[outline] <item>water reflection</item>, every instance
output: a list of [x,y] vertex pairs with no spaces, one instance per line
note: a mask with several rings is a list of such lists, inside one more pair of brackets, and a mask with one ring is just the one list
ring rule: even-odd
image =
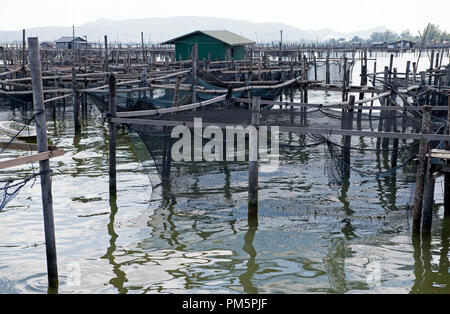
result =
[[433,252],[432,235],[428,233],[413,235],[412,242],[414,250],[414,269],[415,281],[410,293],[417,294],[431,294],[442,293],[446,294],[450,293],[450,287],[449,262],[448,258],[450,231],[450,219],[444,219],[442,225],[439,260],[438,266],[433,263]]
[[248,270],[239,276],[239,280],[243,288],[245,293],[252,294],[258,294],[258,289],[252,282],[252,278],[254,274],[259,270],[259,266],[256,262],[257,253],[254,247],[253,243],[258,226],[258,219],[257,215],[248,215],[248,230],[244,237],[244,243],[243,250],[250,255],[246,265]]
[[347,285],[347,281],[345,269],[345,258],[351,257],[351,253],[346,243],[346,240],[340,238],[336,238],[331,240],[331,245],[326,256],[323,260],[328,276],[329,283],[330,289],[333,293],[345,293],[349,291],[349,289]]
[[[184,250],[186,247],[186,245],[181,243],[178,238],[180,236],[180,232],[177,228],[176,224],[174,220],[175,216],[175,208],[177,204],[175,198],[171,196],[166,198],[166,195],[163,199],[163,207],[167,212],[166,221],[168,222],[163,224],[164,230],[170,234],[169,238],[165,239],[165,234],[161,232],[160,238],[167,240],[168,244],[173,248],[180,251]],[[197,220],[193,220],[193,229],[196,230],[195,225]],[[207,236],[203,234],[199,234],[204,240]]]
[[118,292],[122,294],[126,294],[129,290],[123,284],[128,281],[125,272],[121,270],[121,265],[115,261],[115,254],[117,249],[116,242],[118,235],[115,230],[114,226],[115,220],[116,215],[118,211],[117,201],[117,197],[116,193],[110,193],[110,202],[109,200],[110,207],[110,211],[109,222],[107,226],[109,237],[110,235],[109,246],[105,255],[100,258],[108,260],[110,264],[113,268],[113,272],[115,276],[109,280],[109,283],[116,288]]

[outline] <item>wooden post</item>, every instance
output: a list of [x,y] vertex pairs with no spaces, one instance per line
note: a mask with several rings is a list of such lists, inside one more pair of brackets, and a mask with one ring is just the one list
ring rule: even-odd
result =
[[192,54],[192,103],[196,103],[197,95],[196,89],[197,75],[197,70],[198,50],[198,43],[195,43],[193,47]]
[[3,60],[3,64],[6,69],[8,69],[8,61],[6,55],[6,53],[4,47],[0,47],[0,51],[2,51]]
[[[115,123],[109,122],[109,183],[110,193],[114,194],[117,190],[116,167],[116,127]],[[115,117],[117,112],[116,103],[116,78],[114,73],[109,74],[109,113],[111,117]]]
[[[367,76],[367,56],[365,53],[365,57],[362,61],[361,59],[361,86],[367,86],[368,81]],[[359,100],[360,100],[364,99],[364,94],[362,91],[359,96]],[[361,112],[360,110],[359,112]]]
[[[88,111],[87,109],[88,105],[87,100],[87,95],[88,94],[84,93],[83,100],[82,115],[85,119],[87,116]],[[84,81],[84,88],[87,89],[88,89],[89,85],[87,78],[85,76]]]
[[[348,179],[350,176],[351,154],[351,136],[345,136],[344,139],[343,157],[344,165],[344,177]],[[351,95],[346,109],[343,113],[344,129],[351,130],[353,129],[353,119],[355,99],[355,95]]]
[[22,70],[24,77],[26,74],[26,36],[25,29],[23,29],[23,37],[22,54]]
[[261,98],[257,96],[253,98],[252,107],[252,125],[253,127],[250,132],[249,139],[249,177],[248,200],[248,215],[257,215],[258,211],[258,166],[258,151],[259,147],[258,143],[259,135],[258,133],[260,121],[260,102]]
[[[56,101],[53,101],[52,104],[52,108],[53,108],[52,112],[52,116],[54,121],[56,120]],[[55,74],[54,87],[56,91],[58,88],[58,79],[56,78],[58,75],[58,70],[55,70]],[[55,98],[58,97],[58,93],[55,93],[54,96]]]
[[[379,116],[378,132],[382,132],[383,130],[383,124],[386,122],[384,121],[385,115],[385,110],[381,110]],[[386,66],[384,70],[384,79],[383,92],[387,90],[387,86],[389,74],[389,68]],[[380,102],[382,106],[386,106],[388,99],[387,97],[382,97],[384,98],[381,98]],[[379,149],[380,148],[381,140],[380,138],[377,138],[376,144],[376,148]]]
[[329,56],[329,52],[327,52],[326,65],[326,84],[330,84],[330,71]]
[[250,57],[249,72],[249,76],[248,80],[251,82],[253,79],[253,44],[250,49]]
[[[303,60],[303,80],[306,81],[308,80],[308,76],[307,61],[306,55],[304,55]],[[304,95],[303,99],[304,103],[308,103],[308,90],[307,85],[308,84],[304,83],[304,87],[303,91]],[[305,106],[305,113],[306,115],[306,110],[307,108]]]
[[426,174],[425,181],[423,206],[422,229],[422,233],[427,234],[431,233],[432,217],[432,213],[434,197],[435,187],[435,178],[433,174],[431,160],[431,150],[428,146],[428,153]]
[[414,62],[412,63],[413,67],[413,85],[416,85],[417,81],[416,74],[417,76],[417,64]]
[[[422,215],[423,196],[424,190],[425,168],[426,157],[428,146],[428,141],[425,139],[421,139],[418,156],[418,161],[416,183],[416,188],[413,209],[413,233],[418,233],[420,230],[420,226]],[[423,109],[422,127],[421,134],[429,134],[431,125],[431,116],[432,106],[424,106]]]
[[316,81],[318,76],[317,73],[317,60],[315,54],[314,57],[314,78]]
[[[375,87],[376,85],[376,77],[377,67],[377,63],[375,60],[374,65],[374,67],[372,79],[372,86]],[[369,112],[369,116],[370,118],[372,114],[372,110],[370,110]],[[374,101],[371,101],[371,107],[373,107],[374,103]],[[375,96],[374,95],[374,93],[372,93],[371,97]]]
[[144,35],[142,31],[141,34],[141,38],[142,54],[142,60],[144,64],[146,61],[145,49],[144,42]]
[[[52,194],[51,170],[49,160],[39,161],[41,185],[41,191],[42,197],[46,247],[47,263],[48,281],[50,289],[56,289],[58,285],[57,255],[56,251]],[[34,109],[36,116],[37,142],[39,154],[49,150],[48,145],[45,114],[45,109],[43,93],[43,88],[38,38],[28,38],[28,42],[33,94]]]
[[433,72],[434,62],[434,55],[435,53],[434,48],[431,52],[430,62],[429,77],[428,85],[431,86],[432,84],[432,75],[434,71]]
[[408,88],[409,86],[410,69],[411,62],[409,61],[407,61],[406,71],[405,78],[405,88]]
[[71,48],[72,56],[72,67],[75,67],[76,62],[75,47],[75,29],[73,25],[72,30],[72,50]]
[[[399,139],[394,137],[393,142],[393,148],[391,156],[391,169],[395,169],[397,167],[398,155]],[[398,132],[397,125],[396,111],[391,111],[390,116],[389,114],[390,120],[390,124],[393,130],[393,132]],[[397,68],[394,68],[394,77],[393,88],[395,92],[391,98],[395,100],[397,96],[398,84]],[[392,182],[394,187],[395,187],[396,181],[396,177],[394,174],[392,177]],[[396,106],[396,102],[392,102],[391,106]],[[391,130],[387,130],[385,131],[389,131]]]
[[280,37],[279,52],[279,64],[282,65],[282,57],[283,53],[282,49],[283,35],[283,30],[281,30],[280,33]]
[[80,123],[79,119],[80,105],[78,97],[77,82],[76,75],[76,71],[74,67],[72,67],[72,95],[74,110],[74,122],[75,130],[77,133],[80,129]]
[[[290,124],[294,124],[294,106],[290,106]],[[290,87],[290,102],[294,102],[294,86],[293,83]],[[290,64],[290,79],[292,79],[295,77],[294,72],[294,64],[292,61]]]
[[177,77],[176,87],[175,89],[173,101],[173,107],[177,107],[179,106],[178,101],[179,95],[179,91],[182,79],[182,77],[181,75]]
[[104,36],[105,50],[105,61],[104,68],[105,72],[109,72],[109,67],[108,50],[108,42],[107,35]]
[[[368,75],[367,77],[368,72],[367,65],[367,51],[363,51],[364,57],[361,61],[361,86],[367,86],[368,82]],[[362,110],[358,110],[357,121],[357,129],[361,131],[362,125]],[[362,91],[359,96],[359,100],[363,100],[365,95]]]
[[391,82],[392,76],[393,66],[394,56],[392,53],[390,56],[389,71],[389,83]]
[[343,74],[342,91],[342,101],[344,102],[348,101],[347,81],[347,58],[345,55],[343,63]]
[[[395,78],[392,80],[391,78],[390,82],[394,82],[395,83],[391,83],[391,87],[392,91],[391,96],[384,98],[386,99],[385,104],[385,106],[394,105],[394,102],[392,101],[396,95],[393,90],[397,88],[397,70],[395,67],[392,72],[390,69],[389,73],[390,77],[391,75]],[[384,131],[389,132],[391,132],[393,124],[393,121],[396,114],[394,111],[386,111],[384,115],[385,120]],[[382,148],[386,151],[389,147],[390,139],[388,138],[383,138],[382,143]]]
[[[446,218],[450,218],[450,173],[445,173],[444,180],[444,217]],[[448,107],[447,128],[447,134],[450,135],[450,96],[448,96]],[[450,140],[445,142],[444,141],[445,148],[446,150],[450,150]]]

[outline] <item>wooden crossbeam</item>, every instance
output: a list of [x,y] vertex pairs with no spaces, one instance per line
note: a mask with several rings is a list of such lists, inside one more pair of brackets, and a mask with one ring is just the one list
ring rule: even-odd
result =
[[[37,145],[36,144],[26,143],[16,143],[14,142],[9,144],[9,146],[7,142],[0,142],[0,148],[8,147],[8,149],[15,150],[22,150],[27,151],[32,150],[37,151],[38,149]],[[49,145],[49,149],[50,151],[54,151],[57,150],[56,146]]]
[[[379,110],[390,111],[421,111],[423,110],[421,106],[370,106],[358,105],[385,96],[391,93],[387,92],[375,97],[369,98],[359,101],[355,101],[355,105],[354,109],[360,110],[381,111]],[[277,101],[261,100],[262,105],[288,106],[305,107],[313,108],[334,109],[340,109],[344,105],[348,105],[348,102],[322,103],[324,104],[314,103],[307,103],[291,102],[285,101],[281,102]],[[253,99],[243,98],[232,98],[233,102],[247,103],[251,103]],[[432,106],[432,111],[448,111],[448,106]]]
[[446,159],[449,160],[450,158],[450,151],[446,150],[442,150],[434,149],[431,152],[431,157],[434,158]]
[[[353,136],[362,137],[383,138],[400,139],[419,140],[424,139],[430,141],[436,140],[438,141],[449,140],[449,135],[433,134],[409,133],[387,132],[366,131],[362,131],[342,129],[314,128],[310,127],[292,126],[269,124],[261,124],[261,126],[273,127],[277,127],[280,132],[304,133],[319,134],[328,136],[333,135]],[[162,120],[138,119],[124,118],[118,117],[120,118],[111,118],[111,123],[124,124],[146,125],[153,126],[170,126],[168,127],[185,126],[190,128],[194,127],[194,121],[188,121]],[[232,123],[228,124],[222,123],[210,123],[202,122],[202,128],[213,126],[225,129],[230,126],[240,125],[245,128],[250,125]]]
[[55,101],[66,98],[71,97],[72,97],[72,94],[68,94],[64,95],[53,98],[45,100],[44,103],[48,103],[54,101]]
[[206,101],[178,107],[172,108],[166,108],[155,110],[133,111],[125,112],[121,112],[117,113],[117,117],[125,118],[126,117],[134,117],[147,116],[172,113],[186,111],[198,108],[207,106],[218,102],[226,100],[227,95],[223,95]]
[[41,153],[35,154],[35,155],[16,158],[9,160],[4,161],[0,161],[0,170],[14,167],[26,164],[31,163],[37,162],[54,158],[64,155],[64,151],[62,150],[52,150],[54,151],[49,151]]

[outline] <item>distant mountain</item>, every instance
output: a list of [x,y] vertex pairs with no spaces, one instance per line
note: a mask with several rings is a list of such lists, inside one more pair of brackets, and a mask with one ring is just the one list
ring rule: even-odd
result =
[[[120,42],[124,43],[141,42],[141,32],[144,32],[144,41],[158,43],[195,30],[228,30],[258,42],[278,42],[280,38],[280,30],[283,30],[283,41],[287,42],[316,41],[321,41],[332,38],[343,38],[350,39],[356,36],[363,38],[369,38],[371,33],[377,31],[384,32],[388,28],[380,27],[367,30],[344,33],[334,31],[330,29],[312,30],[301,30],[295,27],[281,23],[255,23],[239,20],[209,17],[187,17],[153,18],[126,20],[119,20],[101,19],[75,27],[76,36],[82,37],[86,35],[91,42],[103,42],[104,35],[108,35],[109,42]],[[27,29],[27,36],[38,36],[41,41],[53,41],[63,36],[72,36],[72,27],[39,27]],[[16,31],[0,31],[0,42],[22,41],[22,33],[20,29]]]

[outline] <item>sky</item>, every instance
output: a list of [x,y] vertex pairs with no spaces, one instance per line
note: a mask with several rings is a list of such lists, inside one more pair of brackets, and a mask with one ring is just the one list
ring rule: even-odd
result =
[[419,30],[423,30],[429,22],[437,24],[444,30],[450,31],[450,20],[448,16],[450,9],[450,0],[339,0],[322,0],[318,1],[302,0],[187,0],[162,0],[156,1],[146,0],[26,0],[20,2],[21,9],[17,8],[19,2],[11,1],[2,1],[0,8],[0,30],[19,30],[25,28],[44,26],[77,26],[102,18],[118,20],[141,18],[181,16],[205,16],[238,19],[253,22],[279,22],[291,25],[303,30],[328,28],[342,32],[348,32],[368,29],[379,26],[384,26],[398,33],[408,29],[414,34]]

